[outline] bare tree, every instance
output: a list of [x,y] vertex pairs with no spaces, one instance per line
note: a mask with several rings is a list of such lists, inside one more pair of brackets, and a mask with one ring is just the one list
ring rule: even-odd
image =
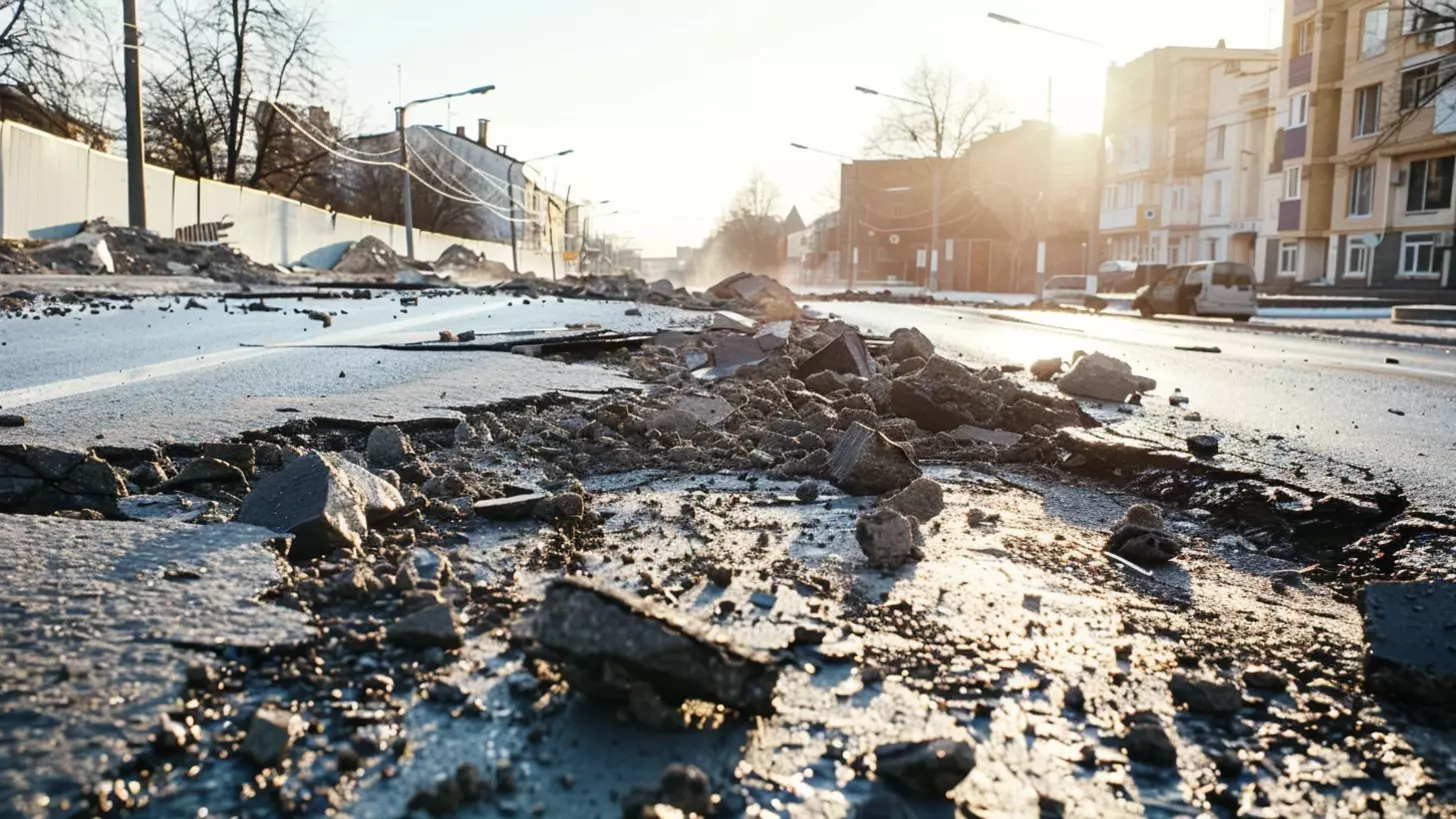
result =
[[705,245],[705,258],[714,259],[713,270],[698,271],[710,275],[743,270],[770,274],[778,267],[780,244],[784,237],[780,220],[775,214],[779,198],[778,188],[761,169],[755,169],[746,184],[733,195],[727,213]]
[[153,52],[166,54],[174,62],[170,69],[152,75],[147,85],[148,152],[151,160],[184,174],[259,187],[282,167],[292,169],[298,160],[294,139],[282,138],[293,126],[276,111],[289,100],[315,96],[324,70],[322,26],[311,0],[168,0],[156,14]]
[[952,158],[962,155],[975,140],[993,131],[1007,112],[1003,102],[994,95],[986,82],[963,81],[950,66],[933,67],[923,60],[906,80],[902,94],[908,102],[891,100],[893,106],[880,121],[869,141],[869,151],[891,158],[920,157]]
[[15,88],[5,115],[54,134],[79,139],[100,147],[107,137],[104,121],[110,99],[111,79],[106,67],[111,60],[108,40],[92,36],[102,16],[94,0],[0,0],[0,83]]
[[[447,180],[468,178],[469,169],[452,158],[433,155],[428,160],[431,171],[410,187],[415,229],[468,238],[486,238],[481,205],[472,203],[466,191],[452,192],[439,181],[439,176]],[[397,224],[403,223],[403,174],[398,168],[390,166],[350,164],[345,167],[333,167],[333,177],[342,180],[335,195],[337,210],[354,215]],[[442,195],[431,187],[446,191],[450,196]],[[422,167],[418,160],[411,166]],[[422,183],[429,178],[430,186]]]

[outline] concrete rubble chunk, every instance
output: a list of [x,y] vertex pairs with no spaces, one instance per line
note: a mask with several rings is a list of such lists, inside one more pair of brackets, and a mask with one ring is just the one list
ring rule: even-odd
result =
[[92,510],[109,517],[120,517],[116,501],[127,494],[123,476],[104,461],[89,453],[63,451],[46,447],[23,445],[0,445],[0,511],[47,515],[57,511],[74,510]]
[[1174,766],[1177,761],[1177,750],[1161,720],[1156,714],[1149,712],[1139,712],[1126,717],[1127,732],[1123,739],[1123,748],[1129,759],[1138,762],[1161,766]]
[[247,485],[247,478],[242,470],[228,462],[209,457],[200,457],[186,464],[177,475],[162,485],[161,489],[164,491],[189,487],[202,483],[226,483]]
[[529,493],[500,498],[484,500],[473,503],[473,509],[477,515],[488,520],[503,521],[520,520],[530,516],[537,504],[549,498],[544,493]]
[[397,426],[390,425],[375,427],[369,434],[366,445],[366,453],[369,463],[375,467],[390,468],[398,466],[413,456],[414,450],[409,437]]
[[1100,353],[1094,353],[1077,358],[1070,371],[1061,377],[1057,383],[1058,389],[1067,394],[1111,402],[1126,402],[1132,394],[1149,392],[1156,389],[1156,380],[1134,375],[1130,366],[1122,360]]
[[583,578],[570,577],[552,582],[533,624],[534,637],[546,655],[565,663],[568,682],[596,694],[625,701],[628,691],[610,683],[614,680],[647,684],[668,703],[696,699],[721,704],[752,715],[771,715],[774,711],[774,691],[781,670],[768,655],[710,635],[706,625],[683,617],[679,612]]
[[950,435],[958,441],[968,442],[987,443],[999,446],[1013,446],[1021,441],[1023,435],[1013,432],[998,430],[992,430],[972,425],[963,425],[950,431]]
[[918,799],[942,799],[970,774],[975,765],[974,749],[965,740],[938,739],[929,741],[908,743],[894,743],[878,746],[875,750],[877,775],[911,797]]
[[913,357],[917,357],[928,361],[935,355],[935,348],[932,342],[917,328],[901,328],[893,332],[890,337],[892,342],[887,355],[892,361],[901,362]]
[[920,560],[919,534],[915,520],[904,515],[894,509],[881,507],[862,514],[856,524],[856,539],[873,568],[892,569]]
[[366,500],[344,468],[342,459],[329,459],[315,451],[298,458],[281,471],[259,482],[246,499],[237,516],[237,521],[295,535],[289,557],[299,561],[325,556],[340,547],[358,548],[367,532]]
[[366,236],[349,246],[332,268],[333,272],[354,275],[374,275],[385,274],[392,275],[404,268],[404,263],[388,244],[374,236]]
[[922,477],[916,479],[904,489],[883,502],[883,506],[890,508],[924,523],[939,515],[944,509],[944,490],[939,482],[930,478]]
[[770,323],[761,327],[755,335],[755,339],[764,351],[775,351],[787,346],[792,332],[793,322],[785,320]]
[[767,359],[768,355],[753,337],[743,335],[723,335],[715,340],[711,351],[714,369],[722,372],[723,376],[730,375],[742,366],[759,362]]
[[932,432],[949,432],[963,426],[995,427],[1005,405],[997,393],[966,368],[940,356],[930,359],[925,366],[914,373],[896,378],[892,383],[890,406],[894,413],[914,421],[923,429]]
[[404,508],[405,503],[398,489],[383,478],[371,472],[366,468],[333,453],[327,453],[322,456],[342,471],[351,481],[355,490],[364,498],[366,519],[372,523],[387,519]]
[[709,325],[710,329],[722,329],[746,332],[753,332],[756,326],[755,321],[739,314],[729,311],[719,311],[714,313]]
[[1186,444],[1189,452],[1198,458],[1211,458],[1219,454],[1220,444],[1219,437],[1214,435],[1197,435],[1186,438]]
[[266,768],[276,766],[286,758],[296,739],[304,733],[303,720],[297,714],[271,705],[263,705],[254,713],[240,751],[259,767]]
[[711,427],[719,427],[735,410],[734,406],[722,397],[712,395],[683,394],[673,401],[674,409],[691,414],[700,424]]
[[1131,524],[1123,524],[1108,539],[1105,546],[1106,551],[1143,566],[1153,566],[1170,562],[1181,554],[1182,546],[1177,538],[1160,530],[1150,529]]
[[1028,369],[1034,379],[1043,382],[1048,382],[1061,372],[1064,362],[1059,356],[1054,358],[1042,359],[1033,362]]
[[828,476],[840,489],[852,494],[875,495],[902,489],[923,474],[911,452],[905,445],[892,442],[882,434],[856,421],[846,429],[830,458],[827,468]]
[[453,608],[447,603],[440,602],[432,604],[400,619],[387,629],[387,638],[390,643],[405,648],[420,650],[439,648],[447,650],[457,649],[463,645],[463,633]]
[[1430,580],[1409,583],[1375,582],[1364,588],[1362,604],[1366,647],[1365,664],[1366,687],[1374,693],[1407,702],[1449,708],[1456,705],[1456,580]]
[[741,272],[723,280],[705,292],[711,298],[739,302],[761,313],[769,320],[793,319],[799,315],[799,309],[790,290],[776,280],[767,276]]
[[827,371],[844,375],[850,375],[868,379],[874,374],[872,359],[861,336],[855,332],[847,332],[842,334],[797,367],[795,375],[802,380],[821,372]]

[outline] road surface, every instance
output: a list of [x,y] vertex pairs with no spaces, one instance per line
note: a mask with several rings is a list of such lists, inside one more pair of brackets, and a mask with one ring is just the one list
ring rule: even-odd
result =
[[[1166,396],[1178,388],[1191,399],[1186,411],[1200,412],[1205,424],[1188,426],[1188,433],[1213,431],[1253,438],[1284,436],[1286,444],[1369,469],[1401,486],[1411,500],[1447,508],[1454,504],[1449,460],[1456,455],[1456,349],[1259,332],[1225,325],[1195,325],[1124,317],[867,303],[834,303],[812,305],[871,331],[887,333],[901,326],[916,326],[943,349],[974,365],[1029,364],[1034,360],[1059,356],[1070,361],[1075,350],[1098,351],[1126,360],[1135,371],[1155,378],[1160,386],[1152,402],[1167,410]],[[1220,354],[1179,351],[1190,346],[1218,347]]]

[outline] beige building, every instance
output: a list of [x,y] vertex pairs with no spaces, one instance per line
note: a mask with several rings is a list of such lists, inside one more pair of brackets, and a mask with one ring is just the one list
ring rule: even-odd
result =
[[1100,259],[1174,263],[1210,258],[1254,262],[1257,250],[1253,237],[1260,228],[1259,189],[1264,176],[1266,122],[1271,114],[1271,79],[1278,67],[1277,51],[1223,48],[1158,48],[1111,72],[1105,113],[1108,142],[1100,222]]
[[1273,141],[1276,153],[1276,235],[1266,239],[1264,279],[1346,286],[1436,288],[1453,286],[1451,252],[1456,221],[1452,188],[1456,178],[1456,68],[1454,21],[1422,14],[1402,0],[1286,0],[1284,82]]

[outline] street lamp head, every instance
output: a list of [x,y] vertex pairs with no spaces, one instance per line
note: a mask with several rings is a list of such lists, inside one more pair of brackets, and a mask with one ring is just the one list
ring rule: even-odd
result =
[[574,153],[574,149],[566,149],[555,154],[554,156],[560,157],[568,155]]
[[879,95],[880,92],[863,86],[855,86],[854,89],[859,92],[872,95]]
[[790,145],[791,147],[802,150],[809,150],[808,146],[800,143],[795,142],[791,142]]
[[494,90],[497,87],[493,84],[489,84],[469,89],[465,94],[473,95],[484,94]]
[[992,12],[987,14],[988,18],[998,22],[1015,25],[1023,25],[1020,20],[996,13]]

